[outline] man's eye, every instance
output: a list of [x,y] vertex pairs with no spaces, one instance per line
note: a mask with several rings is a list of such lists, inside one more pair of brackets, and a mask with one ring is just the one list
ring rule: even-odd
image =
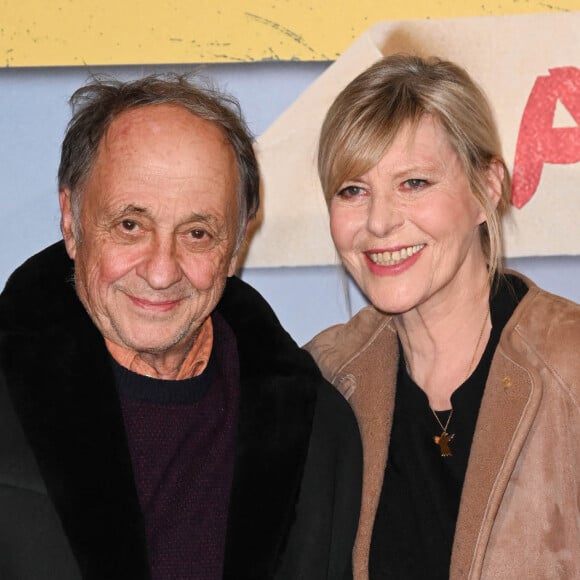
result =
[[124,220],[121,222],[121,226],[124,231],[131,232],[136,230],[137,228],[137,224],[135,221],[131,220]]
[[190,233],[191,237],[196,240],[200,240],[205,239],[208,235],[207,231],[206,231],[202,229],[192,229]]
[[338,197],[347,198],[351,198],[359,196],[364,193],[365,190],[361,187],[353,185],[342,188],[337,194]]

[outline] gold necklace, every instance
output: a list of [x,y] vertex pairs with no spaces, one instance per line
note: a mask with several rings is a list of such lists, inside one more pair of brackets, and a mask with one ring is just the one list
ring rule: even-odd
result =
[[[452,453],[449,444],[456,434],[449,434],[448,429],[454,410],[451,408],[445,425],[442,424],[435,410],[430,407],[434,417],[441,428],[441,435],[433,435],[433,440],[440,449],[440,455],[443,457],[452,456]],[[475,347],[471,360],[466,370],[465,377],[461,384],[465,382],[470,375],[471,370],[474,364],[477,352],[483,336],[489,314],[489,308],[486,312],[480,332]]]
[[453,408],[450,409],[448,417],[444,426],[438,416],[436,411],[431,408],[432,413],[442,430],[441,435],[434,435],[433,437],[434,443],[440,446],[440,452],[442,457],[451,456],[453,455],[449,446],[449,442],[454,438],[455,434],[448,434],[447,430],[453,414]]

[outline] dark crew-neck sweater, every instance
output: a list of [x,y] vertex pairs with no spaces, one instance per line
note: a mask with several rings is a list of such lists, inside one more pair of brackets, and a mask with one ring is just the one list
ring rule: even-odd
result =
[[176,381],[155,379],[132,372],[112,361],[120,398],[137,491],[145,522],[148,554],[153,580],[217,580],[222,578],[228,506],[232,480],[239,395],[239,367],[236,340],[231,329],[219,314],[213,313],[212,318],[214,329],[214,342],[208,366],[200,376]]
[[[496,291],[490,299],[492,330],[482,358],[470,377],[451,396],[453,414],[447,432],[455,435],[450,444],[452,456],[442,457],[438,445],[434,444],[433,436],[441,434],[441,428],[434,417],[425,394],[407,373],[401,346],[391,435],[383,485],[375,520],[370,548],[369,575],[370,580],[398,579],[405,580],[448,580],[452,546],[462,489],[478,414],[492,360],[503,329],[527,289],[521,280],[512,276],[500,277]],[[441,421],[445,426],[447,414],[439,413]]]

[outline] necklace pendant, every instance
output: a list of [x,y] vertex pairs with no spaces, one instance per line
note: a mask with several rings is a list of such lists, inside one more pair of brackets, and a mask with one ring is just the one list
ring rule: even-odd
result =
[[450,441],[454,438],[454,434],[448,434],[444,429],[440,435],[435,435],[433,438],[435,444],[439,445],[441,457],[453,456],[451,450],[449,446]]

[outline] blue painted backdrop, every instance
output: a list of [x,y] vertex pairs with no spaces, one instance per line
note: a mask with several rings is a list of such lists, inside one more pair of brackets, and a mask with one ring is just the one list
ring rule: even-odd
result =
[[[85,83],[90,74],[106,74],[121,78],[129,78],[171,69],[187,73],[197,68],[190,67],[162,67],[54,68],[0,69],[0,288],[14,269],[25,259],[60,237],[56,182],[60,144],[70,115],[67,100],[74,90]],[[302,268],[245,269],[241,276],[257,287],[273,306],[285,326],[299,343],[303,343],[322,328],[345,319],[364,304],[364,300],[338,266]],[[256,63],[206,66],[199,72],[239,99],[250,127],[256,136],[260,135],[330,63]],[[508,265],[524,272],[545,288],[580,302],[580,257],[555,256],[548,258],[527,258],[508,261]]]

